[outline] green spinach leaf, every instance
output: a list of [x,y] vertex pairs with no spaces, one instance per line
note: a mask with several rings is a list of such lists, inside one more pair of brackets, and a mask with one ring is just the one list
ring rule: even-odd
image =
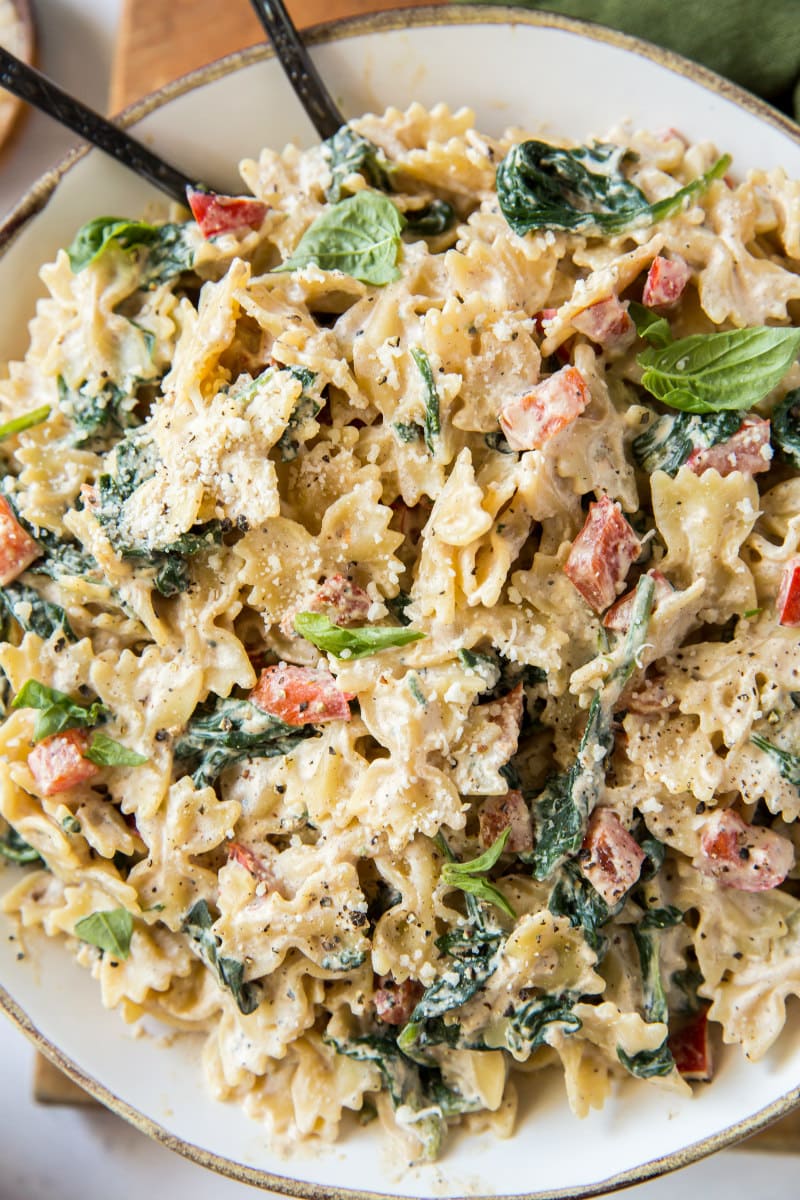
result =
[[420,208],[405,210],[406,228],[407,232],[413,235],[421,237],[429,237],[438,236],[450,230],[456,221],[456,212],[450,203],[437,197]]
[[192,949],[215,973],[221,986],[230,990],[240,1011],[245,1015],[252,1013],[259,1005],[262,993],[261,985],[256,982],[244,982],[244,965],[238,960],[219,954],[219,941],[212,929],[213,922],[206,899],[196,901],[185,917],[180,930],[189,936]]
[[87,728],[95,725],[108,715],[108,710],[99,700],[86,707],[75,702],[66,694],[32,679],[25,682],[10,706],[14,709],[31,708],[39,711],[34,731],[34,741],[39,742],[44,738],[72,728]]
[[12,862],[23,865],[39,862],[43,862],[37,850],[24,840],[13,827],[9,826],[6,832],[0,835],[0,856]]
[[58,630],[62,630],[65,637],[71,641],[77,640],[64,611],[60,606],[45,600],[36,589],[23,584],[17,580],[0,589],[0,605],[10,617],[14,619],[24,632],[33,632],[45,640]]
[[637,360],[643,369],[642,384],[651,394],[668,406],[691,413],[713,413],[725,410],[741,411],[753,407],[778,385],[796,358],[800,347],[800,329],[763,326],[709,334],[696,334],[673,342],[662,348],[651,348],[642,353]]
[[649,225],[677,213],[687,200],[700,194],[725,173],[731,161],[729,155],[719,159],[709,171],[665,199],[651,204],[640,190],[623,175],[621,167],[630,154],[624,147],[603,143],[562,149],[537,140],[531,140],[513,146],[497,170],[496,187],[501,210],[512,230],[520,236],[538,229],[556,229],[599,236],[614,234],[632,227]]
[[[550,1025],[559,1024],[566,1035],[577,1032],[583,1025],[573,1010],[576,997],[568,993],[556,995],[542,995],[529,1000],[502,1022],[502,1047],[512,1053],[517,1061],[523,1061],[544,1044]],[[492,1036],[493,1049],[496,1039]]]
[[127,251],[137,249],[143,250],[142,287],[155,286],[193,267],[194,251],[187,234],[189,223],[154,225],[145,222],[113,217],[97,217],[81,227],[67,250],[72,271],[77,274],[97,260],[110,244],[115,244]]
[[[643,918],[632,930],[638,953],[642,975],[645,1020],[649,1023],[669,1023],[669,1010],[660,967],[660,931],[675,926],[683,920],[683,913],[673,906],[661,907],[650,907],[640,896],[646,911]],[[676,1068],[666,1037],[659,1047],[650,1051],[642,1051],[630,1056],[618,1046],[617,1053],[620,1062],[632,1074],[640,1078],[648,1078],[668,1075]]]
[[567,861],[561,867],[548,902],[549,911],[555,916],[563,916],[568,918],[572,926],[582,928],[587,943],[601,958],[605,949],[606,939],[601,932],[602,927],[618,913],[625,903],[625,897],[616,906],[610,907],[584,876],[575,862]]
[[249,701],[230,698],[225,700],[218,699],[213,706],[203,705],[195,711],[186,729],[174,747],[175,759],[185,762],[197,787],[211,786],[226,767],[245,758],[272,757],[288,754],[306,737],[315,736],[319,731],[312,725],[293,727],[266,713]]
[[789,391],[782,401],[776,406],[771,415],[771,424],[772,440],[779,450],[782,458],[796,469],[800,470],[800,387]]
[[361,175],[371,187],[385,191],[391,190],[390,178],[391,166],[381,150],[368,139],[359,134],[349,125],[345,124],[331,137],[322,143],[323,154],[329,162],[331,171],[331,182],[326,191],[326,199],[333,203],[339,202],[347,193],[344,185],[349,177],[355,174]]
[[605,760],[612,747],[611,725],[613,708],[635,669],[637,657],[643,645],[653,601],[654,585],[649,575],[643,575],[638,582],[630,625],[619,664],[593,698],[575,762],[567,771],[550,778],[534,805],[535,845],[530,857],[536,879],[545,880],[572,855],[576,854],[582,844],[589,816],[598,798],[605,775]]
[[404,219],[392,201],[378,192],[363,190],[325,210],[303,235],[294,252],[277,270],[282,271],[299,270],[311,264],[328,271],[340,271],[368,284],[383,285],[400,277],[397,265]]
[[130,952],[130,945],[133,929],[133,919],[131,913],[122,907],[113,910],[99,911],[77,921],[74,928],[75,935],[82,941],[92,945],[122,960],[128,959]]
[[371,626],[344,628],[334,624],[326,615],[309,612],[302,612],[295,615],[294,624],[298,633],[320,649],[342,659],[356,659],[374,654],[386,649],[404,646],[424,637],[422,633],[406,628]]
[[695,449],[702,449],[728,440],[739,428],[743,419],[741,413],[729,411],[699,415],[681,412],[676,415],[664,414],[652,421],[644,431],[633,440],[632,449],[636,462],[649,473],[661,470],[674,477]]
[[137,403],[137,395],[128,393],[110,381],[94,394],[87,383],[76,389],[71,389],[60,375],[58,382],[60,407],[74,427],[74,441],[76,445],[83,446],[102,437],[119,437],[128,429],[141,424],[134,410]]

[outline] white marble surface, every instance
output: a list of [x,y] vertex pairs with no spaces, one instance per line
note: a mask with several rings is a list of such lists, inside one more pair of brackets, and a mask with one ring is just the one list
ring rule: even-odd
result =
[[[211,1174],[150,1141],[112,1114],[99,1110],[38,1107],[31,1099],[33,1050],[8,1021],[0,1020],[0,1200],[105,1200],[112,1193],[117,1200],[132,1200],[148,1193],[177,1200],[238,1200],[258,1195],[258,1191]],[[38,0],[41,68],[95,107],[104,108],[113,44],[122,0]],[[624,1192],[632,1200],[694,1200],[698,1195],[713,1200],[788,1200],[798,1194],[799,1157],[728,1151],[676,1174]],[[32,181],[72,146],[74,139],[40,115],[31,113],[0,160],[0,214],[11,208]]]

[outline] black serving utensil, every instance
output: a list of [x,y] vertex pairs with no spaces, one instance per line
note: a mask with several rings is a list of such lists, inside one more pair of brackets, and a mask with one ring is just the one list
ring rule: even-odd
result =
[[35,106],[157,187],[179,203],[186,204],[186,187],[194,188],[199,185],[145,147],[142,143],[62,89],[40,72],[22,61],[4,48],[0,46],[0,85],[19,98]]
[[298,97],[321,139],[329,139],[346,123],[345,119],[318,73],[297,29],[287,11],[282,0],[251,0],[252,5],[273,46],[276,55]]

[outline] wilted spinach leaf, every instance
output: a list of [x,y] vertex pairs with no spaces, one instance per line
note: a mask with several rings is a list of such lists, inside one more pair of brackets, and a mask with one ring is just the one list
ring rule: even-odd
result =
[[19,864],[30,864],[42,861],[38,852],[21,837],[13,827],[9,826],[5,833],[0,834],[0,856],[12,862]]
[[74,441],[79,447],[102,437],[119,437],[128,429],[134,427],[140,423],[134,411],[137,401],[137,395],[127,393],[110,381],[93,395],[87,383],[76,390],[69,387],[62,376],[58,376],[59,405],[75,429]]
[[429,237],[441,235],[451,229],[456,220],[456,214],[453,207],[449,202],[436,198],[420,208],[416,209],[407,209],[404,214],[406,221],[406,228],[408,233],[423,237]]
[[323,154],[329,161],[332,179],[326,193],[326,200],[337,204],[346,194],[344,184],[349,176],[359,173],[374,189],[391,191],[390,178],[391,165],[380,149],[346,123],[331,137],[322,143]]
[[236,959],[218,954],[219,941],[212,930],[213,922],[206,899],[196,901],[185,917],[180,930],[189,936],[193,950],[215,973],[220,985],[230,990],[240,1011],[245,1015],[252,1013],[260,1004],[262,989],[258,982],[245,982],[243,964]]
[[778,765],[781,776],[800,790],[800,756],[781,749],[759,734],[753,733],[750,739],[756,747],[773,758]]
[[771,415],[771,427],[773,443],[779,448],[782,459],[800,471],[800,388],[795,388],[788,392],[782,401],[776,406]]
[[263,711],[249,700],[217,699],[213,706],[203,705],[195,711],[186,729],[176,743],[174,750],[175,758],[182,761],[198,787],[211,785],[226,767],[245,758],[272,757],[286,755],[305,738],[316,735],[318,731],[312,724],[299,727],[290,726]]
[[62,630],[65,637],[74,642],[75,636],[64,610],[59,606],[43,598],[36,590],[16,580],[0,589],[0,604],[7,614],[15,620],[24,632],[32,632],[45,640],[58,630]]
[[537,229],[555,229],[594,235],[614,234],[631,227],[655,223],[678,212],[686,200],[705,191],[712,181],[723,176],[730,163],[730,155],[719,159],[710,170],[666,199],[651,204],[640,190],[623,175],[622,166],[631,153],[624,147],[603,143],[562,149],[537,140],[530,140],[513,146],[497,170],[496,187],[501,210],[512,230],[520,236]]
[[426,445],[430,454],[435,454],[435,440],[441,432],[440,417],[440,405],[439,396],[429,358],[423,349],[417,347],[413,347],[411,353],[422,377],[425,397],[425,411],[423,431]]
[[194,250],[187,233],[192,223],[168,223],[157,226],[144,222],[112,217],[97,217],[80,228],[67,251],[73,273],[79,273],[95,261],[109,245],[116,244],[124,250],[140,249],[143,253],[141,287],[149,287],[162,283],[193,267]]
[[633,440],[632,449],[637,463],[649,473],[661,470],[674,477],[695,449],[703,449],[728,440],[739,428],[743,418],[740,412],[725,411],[695,416],[683,411],[674,416],[665,413],[652,421],[644,431]]

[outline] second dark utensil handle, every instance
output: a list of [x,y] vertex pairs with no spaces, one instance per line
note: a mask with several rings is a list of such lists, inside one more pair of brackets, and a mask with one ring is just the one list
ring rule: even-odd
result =
[[186,204],[186,187],[197,184],[151,152],[133,137],[61,89],[45,76],[0,47],[0,85],[19,98],[28,102],[56,119],[81,137],[135,171],[181,204]]
[[346,121],[318,73],[298,32],[281,0],[251,0],[252,5],[271,40],[277,57],[312,123],[323,140],[331,137]]

